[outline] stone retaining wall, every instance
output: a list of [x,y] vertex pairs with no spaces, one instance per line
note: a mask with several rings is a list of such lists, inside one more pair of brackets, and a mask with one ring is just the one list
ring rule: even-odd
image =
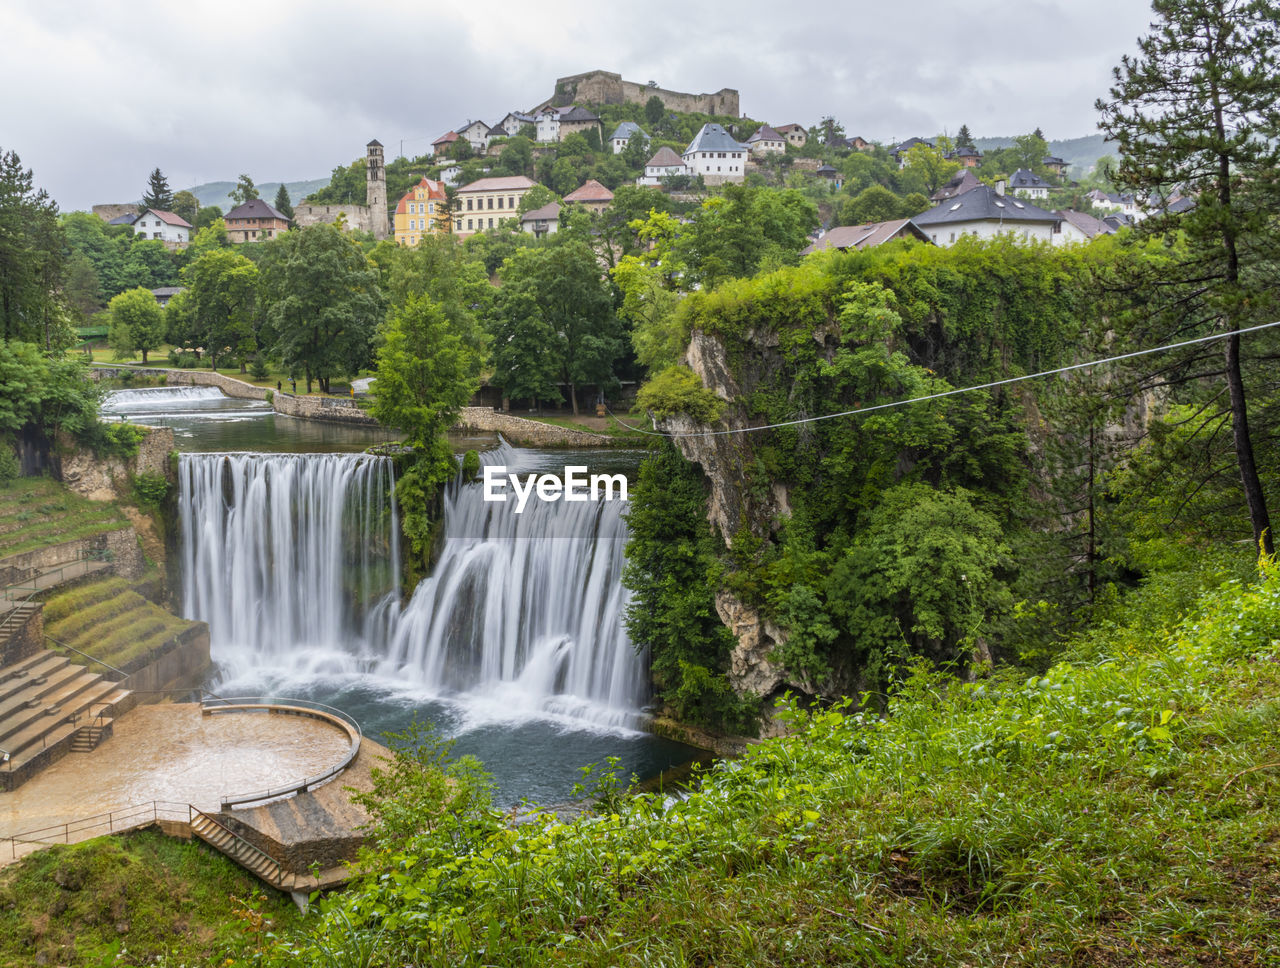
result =
[[[274,411],[289,416],[331,422],[375,426],[379,426],[377,420],[357,406],[353,399],[338,397],[297,396],[286,391],[271,391]],[[267,400],[267,389],[213,371],[192,369],[164,370],[167,385],[188,385],[217,387],[228,396],[243,399]]]
[[519,417],[487,408],[465,407],[461,411],[455,430],[501,433],[510,443],[524,447],[570,448],[583,447],[636,446],[635,442],[567,428]]
[[186,693],[200,688],[211,665],[209,632],[207,623],[198,622],[151,652],[128,663],[123,671],[130,673],[120,686],[134,691],[141,703],[156,703],[168,700],[175,693]]
[[[44,638],[43,629],[43,603],[35,603],[38,607],[32,612],[23,625],[15,630],[6,641],[0,642],[0,669],[15,664],[33,655],[43,647]],[[6,614],[0,610],[0,617]]]
[[72,563],[85,557],[91,552],[109,552],[113,572],[120,577],[135,579],[141,577],[145,569],[145,561],[133,528],[128,527],[84,538],[67,541],[7,557],[0,562],[0,586],[8,586],[28,581],[38,575]]

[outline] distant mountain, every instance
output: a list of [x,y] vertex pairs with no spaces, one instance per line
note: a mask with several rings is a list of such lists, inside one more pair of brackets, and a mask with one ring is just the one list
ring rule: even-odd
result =
[[[1115,146],[1106,141],[1103,135],[1097,134],[1071,139],[1048,141],[1049,154],[1063,158],[1068,164],[1071,176],[1080,177],[1088,173],[1099,158],[1109,154],[1115,156]],[[977,149],[985,153],[990,150],[1010,147],[1014,142],[1014,137],[993,137],[991,138],[974,138],[974,144]]]
[[[220,207],[224,213],[234,207],[228,194],[236,187],[236,181],[217,181],[196,186],[189,189],[197,198],[202,207],[213,205]],[[316,179],[290,182],[285,183],[292,202],[295,205],[308,195],[328,185],[330,177]],[[261,198],[269,203],[273,202],[280,185],[278,182],[256,183]]]

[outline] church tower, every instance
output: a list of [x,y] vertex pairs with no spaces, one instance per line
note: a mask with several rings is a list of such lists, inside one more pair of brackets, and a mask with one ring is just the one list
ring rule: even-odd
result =
[[385,167],[383,146],[376,139],[369,142],[367,146],[367,185],[366,204],[369,209],[374,237],[378,240],[386,239],[389,235],[389,226]]

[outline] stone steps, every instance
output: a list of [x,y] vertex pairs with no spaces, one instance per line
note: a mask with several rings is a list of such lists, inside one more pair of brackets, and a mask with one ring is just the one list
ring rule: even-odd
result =
[[[77,746],[83,747],[87,740],[90,750],[111,733],[110,719],[131,708],[137,698],[117,684],[70,662],[66,657],[46,651],[0,671],[0,746],[8,755],[8,760],[0,764],[0,790],[12,790]],[[99,727],[79,740],[77,735],[87,727]],[[93,722],[93,718],[100,713],[105,721]]]
[[203,813],[196,813],[191,824],[193,833],[202,840],[269,885],[281,891],[292,892],[303,878],[284,870],[279,863]]

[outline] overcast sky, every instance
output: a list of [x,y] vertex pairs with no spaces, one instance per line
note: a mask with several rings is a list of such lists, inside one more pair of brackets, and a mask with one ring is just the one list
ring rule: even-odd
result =
[[140,198],[150,170],[159,165],[175,189],[249,173],[257,182],[319,178],[363,155],[366,141],[380,139],[391,157],[422,154],[438,135],[473,118],[495,121],[551,95],[556,77],[600,68],[628,79],[696,93],[736,87],[744,115],[777,124],[837,116],[849,133],[884,142],[969,127],[976,137],[1020,134],[1040,126],[1049,139],[1096,134],[1095,98],[1106,95],[1111,69],[1147,29],[1150,5],[1138,0],[969,0],[960,4],[930,0],[834,0],[803,2],[582,3],[577,0],[485,0],[447,5],[401,0],[69,0],[3,0],[0,9],[0,149],[14,149],[65,211]]

